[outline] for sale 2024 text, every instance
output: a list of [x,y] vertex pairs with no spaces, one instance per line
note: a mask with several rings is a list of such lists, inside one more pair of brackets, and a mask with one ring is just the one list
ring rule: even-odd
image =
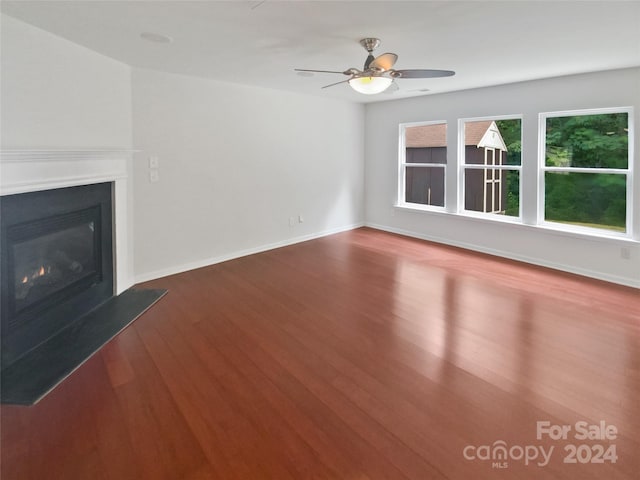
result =
[[[564,454],[563,463],[595,464],[600,463],[617,463],[616,444],[610,443],[617,439],[618,429],[613,425],[607,425],[605,421],[601,421],[597,424],[591,424],[585,421],[579,421],[572,425],[566,424],[553,424],[549,421],[536,421],[536,440],[568,441],[577,443],[568,443],[563,446]],[[463,450],[463,455],[466,460],[491,461],[492,468],[508,468],[510,461],[522,462],[527,466],[532,464],[543,467],[549,464],[556,446],[552,445],[545,449],[543,445],[509,445],[503,440],[498,440],[491,444],[477,446],[467,445]]]

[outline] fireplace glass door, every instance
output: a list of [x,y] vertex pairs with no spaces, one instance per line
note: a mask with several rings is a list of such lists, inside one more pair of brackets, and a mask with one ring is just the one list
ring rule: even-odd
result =
[[101,274],[99,251],[100,233],[99,208],[91,208],[36,222],[15,226],[9,229],[8,238],[10,249],[9,267],[12,279],[12,290],[10,294],[10,307],[13,318],[25,312],[46,308],[51,302],[56,303],[79,288],[85,288],[100,280]]

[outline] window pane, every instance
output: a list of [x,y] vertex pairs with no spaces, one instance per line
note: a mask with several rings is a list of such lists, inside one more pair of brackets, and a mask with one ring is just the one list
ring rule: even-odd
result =
[[614,113],[608,114],[584,115],[546,118],[546,139],[545,162],[546,166],[563,167],[610,168],[628,169],[628,113]]
[[444,206],[444,177],[445,171],[444,167],[410,167],[406,167],[405,192],[405,202],[427,205],[440,206]]
[[545,172],[545,220],[624,232],[626,221],[626,175],[616,174]]
[[507,148],[506,159],[506,165],[521,165],[521,139],[522,135],[521,130],[521,119],[508,119],[506,120],[497,120],[496,124],[501,134]]
[[436,124],[407,127],[405,130],[405,140],[406,154],[405,159],[406,163],[435,163],[446,164],[446,124]]
[[513,170],[487,169],[465,169],[465,210],[519,217],[519,171]]
[[521,119],[508,119],[506,120],[488,120],[465,122],[465,163],[470,164],[505,165],[521,165]]

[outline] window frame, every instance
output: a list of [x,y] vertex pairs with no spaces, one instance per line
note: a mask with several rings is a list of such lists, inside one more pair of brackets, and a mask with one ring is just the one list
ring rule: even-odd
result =
[[[523,186],[523,166],[524,160],[522,154],[525,148],[521,147],[521,159],[519,165],[493,165],[489,168],[483,164],[466,164],[466,154],[465,124],[469,122],[509,120],[520,120],[520,136],[521,146],[524,144],[523,134],[524,114],[512,114],[510,115],[502,115],[462,118],[458,119],[458,167],[457,172],[458,204],[457,213],[463,216],[486,219],[491,221],[495,221],[511,223],[523,223],[523,204],[522,200]],[[518,216],[503,215],[492,212],[482,212],[465,209],[466,198],[465,183],[465,176],[466,170],[487,170],[518,171],[519,200],[518,205],[519,207]]]
[[[444,124],[448,135],[448,122],[445,120],[432,120],[427,121],[400,123],[399,126],[398,177],[396,207],[406,208],[429,211],[445,212],[447,205],[447,163],[407,163],[406,158],[406,128],[433,125],[440,125]],[[406,170],[408,166],[411,167],[434,168],[442,168],[444,180],[443,193],[443,206],[406,202]],[[448,141],[445,145],[448,160]]]
[[[548,112],[542,112],[538,114],[538,141],[537,224],[542,227],[566,232],[583,234],[591,236],[601,236],[615,238],[633,238],[633,174],[634,152],[634,107],[606,107],[604,108],[595,108]],[[620,232],[605,228],[590,227],[558,222],[545,219],[545,172],[555,172],[626,175],[626,205],[625,232]],[[551,167],[546,165],[546,118],[611,114],[626,113],[627,117],[628,146],[627,153],[627,169],[587,167]]]

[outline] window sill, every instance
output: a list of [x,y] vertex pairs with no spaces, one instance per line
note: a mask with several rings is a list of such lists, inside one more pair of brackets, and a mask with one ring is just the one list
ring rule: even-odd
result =
[[609,242],[613,241],[625,244],[640,244],[640,240],[633,239],[630,234],[614,232],[599,232],[596,228],[594,232],[563,227],[562,225],[548,222],[536,225],[524,224],[520,217],[515,217],[501,216],[489,217],[490,214],[475,214],[448,212],[442,207],[418,206],[407,204],[396,204],[392,207],[396,209],[416,213],[425,213],[434,214],[446,217],[469,220],[484,223],[496,223],[516,226],[518,228],[529,229],[533,231],[542,231],[561,236],[577,238],[584,240],[588,240],[604,242]]
[[451,215],[451,213],[447,212],[444,207],[430,205],[414,204],[410,204],[405,203],[401,204],[395,204],[394,208],[412,211],[436,213]]

